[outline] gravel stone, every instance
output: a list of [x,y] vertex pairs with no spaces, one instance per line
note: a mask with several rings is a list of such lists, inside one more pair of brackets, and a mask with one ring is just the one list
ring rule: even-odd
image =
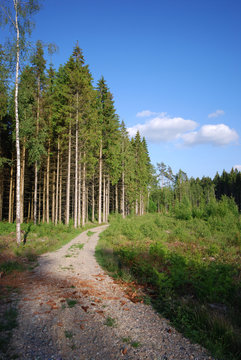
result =
[[[146,305],[140,302],[132,302],[126,295],[123,289],[111,279],[97,263],[94,254],[99,235],[108,225],[104,225],[93,229],[94,234],[90,236],[85,232],[57,251],[39,256],[39,266],[31,272],[24,283],[18,303],[18,320],[19,326],[13,332],[12,340],[7,359],[10,359],[12,354],[17,354],[19,360],[120,360],[145,360],[186,360],[190,359],[207,360],[214,360],[200,345],[192,344],[172,327],[169,322],[154,311],[150,305]],[[84,248],[72,247],[77,244],[84,244]],[[139,345],[133,348],[133,342]],[[128,339],[128,344],[122,339]]]

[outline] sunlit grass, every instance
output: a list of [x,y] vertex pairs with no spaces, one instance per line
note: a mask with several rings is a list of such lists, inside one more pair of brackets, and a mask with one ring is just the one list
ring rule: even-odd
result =
[[[152,289],[152,294],[148,294],[154,306],[172,321],[175,326],[195,342],[200,342],[209,349],[220,359],[238,360],[241,352],[241,339],[240,335],[241,323],[241,271],[240,252],[241,248],[240,237],[240,220],[239,215],[228,214],[220,216],[216,214],[204,219],[192,218],[188,220],[183,220],[171,215],[150,214],[140,217],[129,217],[124,220],[119,216],[112,218],[110,227],[103,233],[96,249],[96,256],[100,264],[114,276],[128,282],[134,279]],[[232,221],[232,227],[230,223],[230,217]]]

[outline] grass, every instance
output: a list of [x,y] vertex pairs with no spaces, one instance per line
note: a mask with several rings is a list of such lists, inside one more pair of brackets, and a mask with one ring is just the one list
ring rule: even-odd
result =
[[105,321],[104,324],[109,327],[116,327],[117,325],[117,323],[115,319],[109,316],[108,316]]
[[73,299],[66,299],[66,301],[68,305],[69,309],[70,308],[74,307],[77,303],[77,301]]
[[87,236],[91,237],[95,232],[89,231],[87,232]]
[[122,341],[125,343],[130,344],[133,348],[137,348],[141,346],[141,343],[137,341],[132,341],[131,337],[126,337],[122,338]]
[[[38,256],[44,253],[57,250],[77,236],[79,234],[89,228],[96,225],[88,224],[83,228],[76,229],[72,226],[67,226],[63,224],[55,225],[51,223],[47,224],[47,223],[36,225],[31,223],[27,224],[22,224],[21,228],[23,232],[22,239],[20,246],[17,245],[15,236],[16,224],[10,224],[6,222],[0,222],[0,272],[7,274],[13,271],[21,271],[28,268],[30,271],[36,261]],[[83,244],[75,244],[70,250],[81,249]],[[26,263],[30,263],[30,267],[26,267]],[[72,255],[67,255],[68,257]]]
[[71,339],[73,337],[73,333],[71,331],[65,330],[65,337],[69,339]]
[[17,310],[14,308],[10,308],[10,309],[6,311],[1,315],[0,324],[0,353],[6,353],[8,349],[12,334],[12,330],[16,327],[17,327]]
[[102,234],[96,250],[96,257],[100,264],[114,277],[128,282],[135,281],[145,286],[147,294],[145,298],[147,303],[151,302],[155,308],[171,320],[172,324],[194,342],[199,342],[211,351],[213,355],[220,359],[239,360],[241,351],[241,266],[240,257],[241,239],[240,235],[241,225],[239,216],[231,213],[206,217],[206,219],[191,218],[187,220],[179,219],[174,215],[147,214],[141,217],[129,217],[124,220],[118,216],[113,217],[109,228]]

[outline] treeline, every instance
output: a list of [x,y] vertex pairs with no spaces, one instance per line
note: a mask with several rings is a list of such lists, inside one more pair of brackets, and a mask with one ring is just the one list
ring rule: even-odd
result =
[[[120,121],[115,109],[113,97],[103,76],[95,86],[88,66],[85,62],[82,51],[77,43],[67,62],[56,71],[52,65],[46,68],[43,44],[38,41],[30,62],[21,69],[18,96],[20,150],[21,157],[20,200],[21,222],[25,221],[63,223],[68,224],[72,221],[75,227],[82,226],[88,221],[106,222],[110,212],[119,212],[124,216],[132,212],[140,215],[144,213],[148,198],[148,187],[151,177],[151,166],[146,143],[139,133],[130,141],[123,121]],[[14,90],[8,87],[9,73],[4,49],[0,46],[0,193],[0,220],[16,221],[16,170]]]
[[153,185],[153,189],[151,193],[149,204],[149,212],[164,212],[173,211],[180,214],[179,216],[187,219],[192,216],[196,217],[200,217],[204,216],[205,211],[209,211],[208,208],[211,203],[215,206],[214,203],[220,200],[225,196],[233,199],[240,212],[241,210],[241,172],[236,169],[232,169],[229,174],[224,170],[221,176],[217,173],[213,179],[209,177],[197,178],[188,178],[187,174],[181,170],[176,174],[173,174],[172,169],[168,167],[163,162],[157,164],[156,173],[156,181]]

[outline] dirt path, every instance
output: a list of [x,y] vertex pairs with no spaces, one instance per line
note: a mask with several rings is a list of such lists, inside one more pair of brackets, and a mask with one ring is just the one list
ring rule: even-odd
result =
[[19,310],[19,327],[14,330],[11,347],[11,354],[16,354],[20,360],[26,359],[31,360],[70,360],[77,359],[92,360],[131,359],[166,360],[193,359],[198,360],[211,359],[200,346],[192,344],[171,327],[167,320],[162,318],[152,310],[150,306],[130,301],[121,289],[100,267],[97,263],[94,256],[94,250],[98,240],[99,233],[107,227],[102,226],[91,230],[94,234],[87,236],[88,231],[83,233],[59,250],[55,252],[46,254],[39,258],[39,266],[32,272],[28,276],[21,293],[21,298],[18,304]]

